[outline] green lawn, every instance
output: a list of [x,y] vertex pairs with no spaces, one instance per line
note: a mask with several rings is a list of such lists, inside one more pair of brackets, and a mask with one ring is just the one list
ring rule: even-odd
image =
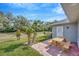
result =
[[0,55],[4,56],[2,55],[7,56],[40,56],[40,54],[36,51],[30,47],[28,46],[24,46],[24,43],[27,41],[24,39],[20,39],[22,40],[11,40],[4,42],[0,43]]
[[[27,42],[27,37],[25,36],[22,37],[21,40],[15,40],[17,39],[13,36],[12,36],[8,38],[7,37],[3,40],[2,41],[1,43],[0,41],[0,55],[5,56],[41,56],[41,54],[40,54],[32,48],[29,46],[25,46],[24,43]],[[45,35],[41,33],[38,33],[36,43],[37,41],[37,43],[45,40],[46,36],[47,35],[43,36]],[[1,37],[0,39],[1,41]],[[10,35],[11,35],[11,34],[10,33]],[[41,35],[40,36],[40,34],[41,34]]]

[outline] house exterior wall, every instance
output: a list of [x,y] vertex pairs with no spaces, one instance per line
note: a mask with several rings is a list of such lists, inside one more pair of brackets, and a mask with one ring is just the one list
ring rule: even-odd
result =
[[52,29],[52,38],[56,37],[56,26],[53,26]]
[[72,42],[77,42],[77,24],[68,24],[64,25],[64,26],[63,30],[64,28],[63,32],[63,36],[67,39]]
[[77,24],[75,23],[71,23],[73,24],[64,24],[56,26],[53,26],[52,31],[53,35],[52,33],[52,37],[56,37],[56,32],[57,34],[56,30],[56,27],[61,26],[63,26],[63,36],[67,39],[72,42],[77,42]]

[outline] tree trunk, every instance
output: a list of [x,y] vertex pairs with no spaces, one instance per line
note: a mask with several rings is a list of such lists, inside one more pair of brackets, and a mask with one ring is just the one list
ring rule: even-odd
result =
[[30,35],[28,35],[28,44],[29,46],[31,42],[30,41]]
[[35,43],[36,33],[37,35],[36,31],[33,35],[32,43]]

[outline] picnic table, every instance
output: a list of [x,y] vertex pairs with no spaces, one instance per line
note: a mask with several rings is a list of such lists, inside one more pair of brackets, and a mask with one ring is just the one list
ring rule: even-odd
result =
[[64,40],[64,38],[54,38],[53,41],[59,42],[63,42]]
[[68,50],[70,47],[70,42],[65,40],[63,37],[56,37],[58,38],[54,38],[48,41],[49,45],[53,45],[58,47],[62,49],[63,50]]
[[55,44],[53,45],[56,45],[58,43],[60,43],[64,41],[64,38],[60,38],[59,37],[51,39],[48,41],[49,45]]

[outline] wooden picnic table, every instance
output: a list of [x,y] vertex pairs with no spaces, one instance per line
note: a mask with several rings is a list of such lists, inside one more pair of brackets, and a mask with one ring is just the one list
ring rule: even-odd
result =
[[64,40],[64,38],[55,38],[53,39],[52,40],[52,41],[61,42],[65,41]]
[[48,41],[49,46],[50,45],[57,45],[57,43],[62,43],[64,40],[64,38],[60,38],[59,37],[51,39]]
[[70,42],[65,40],[64,38],[60,37],[56,38],[54,38],[50,40],[49,41],[49,45],[54,45],[61,48],[63,50],[68,50],[70,46]]

